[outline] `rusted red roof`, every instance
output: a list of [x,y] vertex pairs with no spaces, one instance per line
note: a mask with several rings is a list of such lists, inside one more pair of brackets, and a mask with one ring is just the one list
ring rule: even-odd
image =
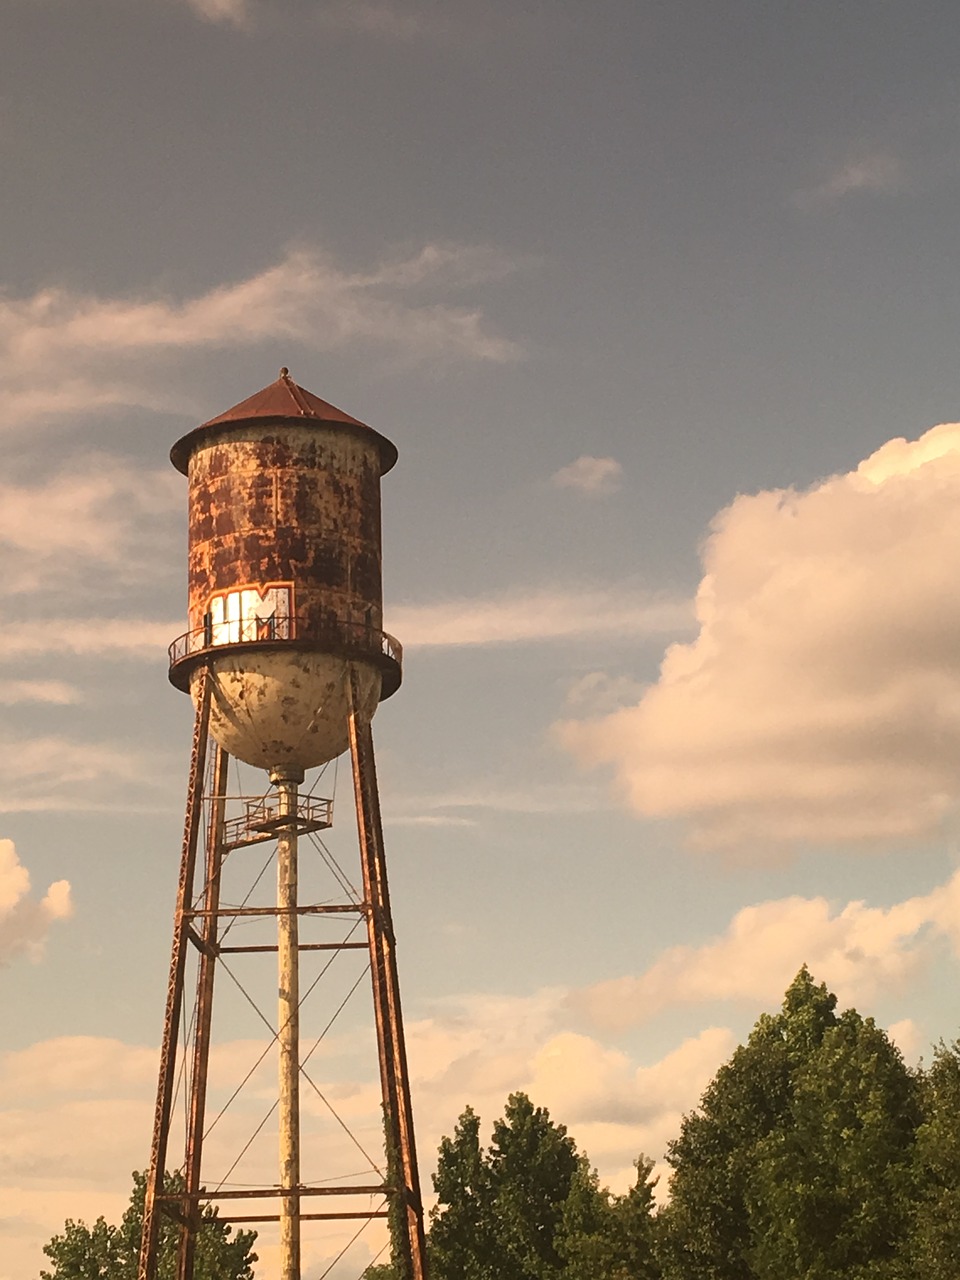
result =
[[319,421],[345,423],[357,426],[366,425],[293,382],[287,369],[283,367],[279,379],[230,409],[204,423],[201,427],[206,427],[264,417],[275,418],[307,418]]
[[397,448],[383,435],[295,383],[285,366],[276,381],[219,415],[205,422],[177,441],[171,449],[171,460],[177,469],[186,474],[191,453],[204,437],[224,426],[260,420],[310,422],[340,425],[374,435],[379,443],[383,473],[390,470],[397,460]]

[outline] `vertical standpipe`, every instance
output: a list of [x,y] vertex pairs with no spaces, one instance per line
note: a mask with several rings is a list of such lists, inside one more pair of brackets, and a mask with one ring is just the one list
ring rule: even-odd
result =
[[281,1280],[300,1280],[300,1204],[299,1027],[298,841],[296,822],[298,787],[304,775],[288,769],[271,773],[271,782],[277,787],[279,818],[288,820],[278,828],[277,853],[278,1001],[278,1039],[279,1059],[278,1078],[279,1160],[281,1189],[280,1216]]

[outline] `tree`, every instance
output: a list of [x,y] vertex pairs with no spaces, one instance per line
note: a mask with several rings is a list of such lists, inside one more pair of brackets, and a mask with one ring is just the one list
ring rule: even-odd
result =
[[[140,1247],[146,1180],[146,1174],[135,1172],[132,1198],[119,1226],[109,1225],[102,1216],[89,1228],[85,1223],[68,1220],[62,1234],[53,1237],[43,1250],[54,1267],[40,1272],[40,1280],[136,1280]],[[239,1230],[233,1237],[231,1226],[220,1221],[214,1206],[206,1206],[197,1236],[194,1280],[253,1280],[253,1266],[258,1257],[251,1251],[256,1238],[256,1232]],[[161,1216],[158,1271],[159,1280],[174,1280],[180,1227]],[[183,1188],[182,1176],[167,1174],[166,1189],[174,1193]]]
[[788,991],[780,1016],[762,1015],[744,1046],[738,1047],[730,1061],[721,1067],[703,1095],[699,1110],[683,1118],[679,1137],[669,1144],[667,1158],[674,1170],[670,1204],[661,1216],[660,1257],[667,1280],[753,1280],[748,1258],[751,1236],[746,1196],[754,1147],[785,1119],[789,1105],[791,1065],[833,1023],[835,999],[816,987],[804,967]]
[[488,1162],[496,1241],[501,1258],[499,1275],[524,1280],[544,1280],[559,1274],[563,1263],[556,1249],[556,1238],[563,1216],[564,1206],[581,1165],[575,1144],[564,1126],[553,1123],[546,1108],[535,1107],[524,1093],[509,1096],[503,1118],[494,1124]]
[[752,1238],[750,1257],[757,1280],[778,1280],[787,1275],[803,1280],[891,1275],[906,1239],[913,1206],[912,1164],[915,1135],[920,1119],[918,1081],[907,1069],[898,1050],[872,1021],[849,1009],[793,1071],[790,1106],[786,1120],[755,1146],[747,1194]]
[[562,1274],[563,1261],[556,1248],[567,1196],[581,1167],[575,1144],[563,1125],[554,1124],[546,1109],[535,1107],[524,1093],[509,1096],[503,1118],[495,1123],[490,1148],[483,1153],[479,1138],[479,1117],[468,1107],[460,1118],[453,1139],[442,1140],[434,1185],[440,1200],[432,1215],[429,1252],[436,1280],[552,1280]]
[[924,1118],[918,1129],[914,1162],[917,1202],[905,1252],[906,1264],[903,1274],[921,1276],[928,1280],[955,1280],[960,1249],[960,1042],[948,1047],[941,1043],[936,1050],[930,1069],[921,1082]]
[[487,1166],[481,1149],[479,1116],[468,1106],[458,1120],[453,1138],[443,1137],[439,1149],[437,1170],[432,1180],[439,1201],[431,1216],[429,1257],[438,1279],[460,1277],[464,1280],[484,1280],[495,1273],[497,1258],[492,1216],[492,1190]]
[[563,1280],[659,1280],[660,1270],[655,1254],[654,1180],[650,1178],[653,1165],[642,1157],[636,1162],[637,1184],[624,1196],[614,1196],[600,1187],[597,1175],[584,1155],[565,1204],[557,1248],[564,1261]]
[[747,1041],[720,1070],[705,1093],[699,1110],[686,1118],[668,1157],[674,1168],[671,1204],[662,1216],[661,1255],[667,1280],[860,1280],[898,1277],[913,1210],[913,1151],[920,1114],[919,1084],[883,1031],[853,1010],[835,1015],[836,998],[803,967],[788,990],[780,1014],[761,1017]]

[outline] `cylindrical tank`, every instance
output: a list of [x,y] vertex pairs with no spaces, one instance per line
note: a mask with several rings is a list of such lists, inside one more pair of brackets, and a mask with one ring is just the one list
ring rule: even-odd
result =
[[347,749],[352,670],[363,716],[372,716],[379,701],[395,692],[401,679],[400,646],[382,631],[380,478],[396,462],[396,448],[387,438],[296,385],[285,368],[277,382],[179,439],[170,452],[174,465],[189,478],[189,631],[171,646],[170,680],[179,688],[194,690],[203,664],[212,672],[211,733],[232,756],[263,769],[297,772],[320,765]]

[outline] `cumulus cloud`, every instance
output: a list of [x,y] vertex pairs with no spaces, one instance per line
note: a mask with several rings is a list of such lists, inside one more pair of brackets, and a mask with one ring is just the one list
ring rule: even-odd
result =
[[432,1156],[442,1133],[451,1134],[456,1117],[468,1102],[480,1114],[487,1128],[501,1115],[507,1094],[521,1089],[568,1127],[599,1169],[601,1178],[619,1191],[626,1190],[636,1175],[632,1164],[641,1152],[658,1159],[677,1130],[681,1115],[694,1107],[712,1075],[736,1045],[732,1031],[715,1026],[680,1043],[659,1061],[644,1063],[592,1036],[570,1029],[570,1007],[563,989],[546,989],[524,997],[467,996],[439,1002],[430,1017],[413,1020],[407,1030],[419,1126],[429,1137],[424,1161]]
[[11,1277],[35,1276],[46,1263],[40,1248],[70,1217],[92,1223],[101,1215],[117,1223],[130,1197],[130,1170],[143,1167],[149,1147],[150,1119],[156,1083],[157,1051],[108,1038],[66,1035],[0,1054],[0,1199],[3,1205],[3,1265]]
[[494,645],[604,636],[630,638],[671,633],[687,629],[692,621],[689,601],[652,593],[625,584],[600,588],[515,591],[501,596],[443,601],[435,604],[390,606],[386,625],[397,634],[406,648]]
[[643,973],[597,984],[570,994],[570,1005],[597,1026],[619,1028],[640,1024],[665,1008],[680,1005],[735,1000],[762,1007],[776,1004],[803,962],[849,1006],[870,1002],[883,992],[901,988],[932,958],[931,942],[944,937],[960,955],[960,871],[945,884],[926,894],[883,908],[871,907],[862,901],[853,901],[838,909],[823,897],[807,898],[793,896],[749,906],[738,912],[723,935],[698,946],[679,946],[668,949]]
[[[673,1045],[663,1057],[650,1061],[608,1042],[601,1028],[593,1035],[571,1025],[579,1016],[562,987],[522,995],[470,994],[440,999],[405,1024],[424,1188],[442,1135],[452,1133],[457,1117],[468,1102],[481,1114],[487,1136],[510,1091],[523,1090],[568,1128],[613,1190],[625,1191],[634,1179],[633,1161],[642,1152],[656,1159],[736,1044],[736,1035],[725,1026],[712,1026]],[[34,1274],[40,1262],[36,1244],[58,1230],[66,1216],[117,1218],[128,1193],[126,1170],[141,1166],[148,1142],[157,1050],[94,1037],[60,1037],[0,1057],[0,1192],[10,1223],[11,1255],[23,1260],[23,1274]],[[380,1153],[379,1085],[373,1036],[350,1028],[328,1036],[307,1069],[350,1127],[372,1151]],[[263,1064],[204,1144],[211,1185],[224,1173],[275,1097],[274,1063]],[[357,1152],[309,1086],[302,1085],[305,1179],[368,1173]],[[261,1056],[266,1040],[248,1040],[216,1045],[211,1059],[211,1116]],[[275,1134],[269,1123],[250,1153],[253,1161],[229,1175],[240,1182],[270,1184],[275,1178]],[[912,913],[958,924],[960,917],[944,886]],[[276,1232],[268,1225],[257,1243],[265,1276],[276,1273]],[[304,1242],[313,1267],[327,1266],[338,1246],[318,1237]],[[372,1258],[384,1236],[378,1228],[365,1237]],[[901,1042],[908,1042],[915,1029],[903,1022],[897,1029]],[[703,964],[715,967],[718,957],[704,954]],[[782,987],[769,1002],[779,1005]]]
[[5,964],[23,954],[35,960],[41,956],[49,928],[57,921],[69,918],[73,911],[69,882],[63,880],[52,883],[40,900],[30,894],[31,886],[29,872],[20,862],[13,841],[0,838],[0,964]]
[[906,1018],[890,1025],[887,1032],[890,1039],[897,1047],[908,1061],[916,1061],[923,1046],[923,1037],[919,1027],[912,1019]]
[[593,671],[577,678],[568,685],[565,694],[566,705],[579,714],[609,712],[621,706],[634,703],[643,693],[644,686],[630,676],[611,676],[605,672]]
[[702,553],[704,574],[696,597],[697,637],[667,649],[658,677],[635,705],[592,720],[566,722],[558,727],[559,739],[587,765],[612,764],[627,803],[642,816],[685,819],[694,842],[704,847],[772,847],[804,842],[914,841],[935,835],[960,800],[960,601],[960,425],[942,425],[915,441],[891,440],[851,473],[834,476],[805,491],[780,490],[739,497],[715,518]]
[[172,394],[162,360],[192,351],[244,347],[280,338],[322,352],[358,345],[379,348],[405,361],[514,361],[522,355],[521,347],[491,330],[480,308],[448,300],[447,294],[505,274],[513,264],[492,250],[477,246],[429,245],[416,254],[383,262],[370,271],[350,271],[319,250],[292,251],[277,265],[239,282],[221,285],[195,297],[180,300],[162,296],[111,298],[48,287],[27,298],[0,293],[0,422],[12,429],[30,422],[121,404],[192,413],[194,407]]
[[610,457],[596,457],[584,455],[559,470],[550,478],[555,487],[572,489],[589,497],[595,497],[607,495],[618,490],[622,479],[623,469],[618,461]]

